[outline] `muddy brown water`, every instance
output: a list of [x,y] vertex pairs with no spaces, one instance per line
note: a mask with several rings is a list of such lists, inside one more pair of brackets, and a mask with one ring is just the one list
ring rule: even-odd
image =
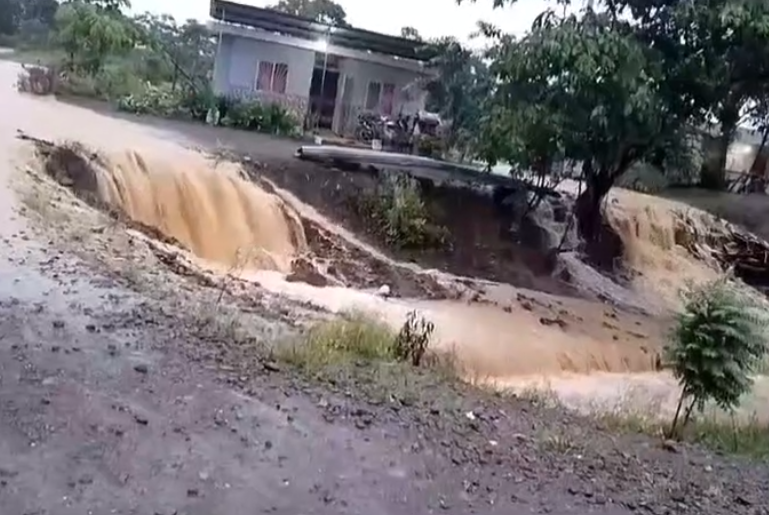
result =
[[[546,381],[564,399],[622,398],[624,389],[676,392],[670,377],[652,373],[668,321],[623,313],[607,315],[607,307],[600,302],[577,298],[574,288],[550,277],[541,256],[506,242],[499,226],[482,222],[493,219],[491,207],[475,197],[458,198],[453,190],[439,190],[433,199],[444,202],[438,216],[454,231],[453,238],[462,243],[456,252],[429,255],[419,264],[414,256],[391,256],[354,234],[363,220],[348,220],[343,228],[330,219],[329,203],[346,201],[338,195],[345,190],[324,171],[312,179],[285,168],[262,175],[275,181],[273,191],[243,178],[244,170],[230,164],[214,166],[211,161],[183,147],[186,142],[163,138],[132,124],[90,115],[85,123],[71,123],[84,116],[83,110],[47,99],[22,99],[32,118],[56,110],[57,114],[46,127],[19,124],[30,133],[48,139],[75,139],[99,150],[102,160],[95,176],[98,197],[130,217],[180,242],[203,267],[237,274],[273,292],[339,312],[360,308],[381,316],[397,327],[414,308],[436,324],[437,345],[455,353],[468,371],[468,378],[504,387],[523,388]],[[652,258],[661,223],[644,224],[649,211],[635,209],[622,227],[639,242],[650,240],[653,245],[631,247],[637,267],[646,270],[637,280],[641,293],[651,294],[663,282],[665,297],[678,283],[685,257],[664,258],[660,267]],[[307,220],[347,257],[344,263],[353,269],[346,272],[334,260],[340,252],[317,256],[308,240]],[[319,282],[290,277],[299,258],[308,258],[320,276]],[[398,288],[405,298],[384,299],[374,294],[378,279]],[[351,265],[357,258],[366,258],[366,270]],[[472,282],[456,274],[483,278]],[[299,187],[304,180],[312,187]]]

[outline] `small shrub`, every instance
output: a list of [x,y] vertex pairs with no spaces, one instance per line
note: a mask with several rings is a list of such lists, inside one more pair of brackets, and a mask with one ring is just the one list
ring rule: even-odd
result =
[[371,360],[380,360],[389,358],[390,347],[395,335],[389,326],[383,322],[371,318],[362,313],[354,312],[343,318],[319,323],[309,328],[298,342],[288,347],[282,355],[285,360],[304,368],[316,369],[346,361],[358,359]]
[[395,339],[393,346],[393,353],[396,360],[406,362],[410,362],[412,366],[421,366],[429,345],[434,331],[434,324],[420,316],[419,318],[415,311],[410,311],[404,324]]
[[266,104],[256,101],[244,101],[232,101],[227,107],[226,113],[222,118],[222,124],[230,127],[278,135],[293,135],[298,129],[299,123],[286,108],[276,103]]
[[180,93],[173,91],[168,85],[160,86],[155,86],[147,82],[142,89],[137,92],[121,97],[117,102],[117,108],[122,111],[137,114],[146,114],[165,117],[170,117],[177,116],[183,113]]
[[440,248],[447,245],[449,238],[448,229],[431,222],[432,216],[421,197],[417,181],[405,174],[387,175],[375,192],[360,199],[359,207],[363,215],[372,219],[375,231],[382,236],[387,244],[395,248],[410,249]]
[[193,120],[201,122],[206,122],[210,111],[214,109],[217,115],[217,120],[225,114],[222,112],[227,110],[222,107],[226,104],[226,97],[215,95],[213,91],[208,87],[202,87],[197,89],[190,89],[180,96],[180,109],[183,111]]
[[400,332],[396,333],[387,323],[360,312],[353,312],[342,318],[323,322],[309,328],[298,342],[282,349],[279,353],[284,360],[307,369],[316,370],[342,363],[360,360],[370,362],[399,362],[417,366],[422,365],[429,347],[434,328],[433,324],[420,317],[414,312],[410,312]]
[[665,349],[666,361],[682,388],[678,405],[668,436],[680,436],[681,430],[686,427],[695,409],[701,413],[707,402],[712,402],[721,409],[732,412],[738,406],[742,396],[750,390],[753,384],[753,375],[759,368],[766,352],[765,332],[767,325],[767,319],[754,300],[734,287],[725,278],[702,287],[686,291],[684,310],[678,317],[670,343]]

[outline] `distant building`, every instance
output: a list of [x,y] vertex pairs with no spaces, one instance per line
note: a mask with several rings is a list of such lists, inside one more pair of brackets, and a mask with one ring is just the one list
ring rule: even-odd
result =
[[316,119],[320,127],[343,133],[352,133],[360,111],[369,111],[387,115],[410,114],[424,108],[426,93],[419,88],[416,92],[413,86],[427,76],[425,61],[418,56],[420,42],[348,27],[335,27],[296,16],[222,0],[212,0],[209,26],[219,40],[215,63],[213,87],[217,93],[281,103],[303,119],[308,114]]

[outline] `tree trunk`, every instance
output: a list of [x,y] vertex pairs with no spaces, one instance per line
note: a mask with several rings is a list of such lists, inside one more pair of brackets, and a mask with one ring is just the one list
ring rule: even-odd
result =
[[586,169],[585,178],[586,189],[578,197],[575,204],[575,211],[578,232],[582,240],[582,249],[588,261],[592,266],[610,273],[614,272],[616,258],[621,256],[623,250],[621,240],[614,232],[605,228],[602,210],[602,201],[613,185],[613,175],[606,170],[595,172]]
[[585,189],[579,196],[576,201],[575,210],[580,235],[588,242],[594,242],[599,236],[602,223],[601,202],[612,186],[612,182],[608,174],[594,172],[592,168],[592,164],[586,162],[583,171],[583,176],[585,180]]
[[722,110],[720,118],[721,125],[720,134],[716,142],[717,146],[716,150],[718,159],[714,162],[707,163],[703,168],[701,179],[701,187],[713,190],[724,190],[726,186],[726,167],[728,151],[733,140],[739,119],[739,111],[736,106],[727,106]]

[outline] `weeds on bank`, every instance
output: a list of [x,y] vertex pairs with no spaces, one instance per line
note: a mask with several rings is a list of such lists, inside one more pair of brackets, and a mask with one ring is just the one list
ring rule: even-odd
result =
[[411,177],[405,174],[386,174],[374,193],[365,195],[359,200],[358,207],[362,215],[372,220],[374,229],[385,241],[391,247],[402,249],[415,249],[444,248],[449,242],[449,234],[446,227],[436,224],[420,193],[418,183]]
[[316,379],[338,387],[349,388],[370,400],[385,402],[398,402],[404,405],[418,404],[428,390],[432,392],[431,400],[445,406],[457,403],[452,389],[444,387],[455,383],[460,373],[452,353],[431,351],[430,346],[434,326],[415,312],[409,313],[401,329],[397,331],[383,321],[359,312],[351,312],[343,317],[321,322],[310,327],[299,337],[274,349],[273,356],[298,368]]
[[321,322],[309,328],[298,341],[282,348],[279,353],[284,360],[306,369],[316,371],[326,367],[357,361],[374,362],[401,362],[416,366],[424,365],[426,356],[434,328],[433,324],[420,317],[414,312],[410,312],[400,331],[396,332],[385,322],[360,312],[352,312],[341,318]]

